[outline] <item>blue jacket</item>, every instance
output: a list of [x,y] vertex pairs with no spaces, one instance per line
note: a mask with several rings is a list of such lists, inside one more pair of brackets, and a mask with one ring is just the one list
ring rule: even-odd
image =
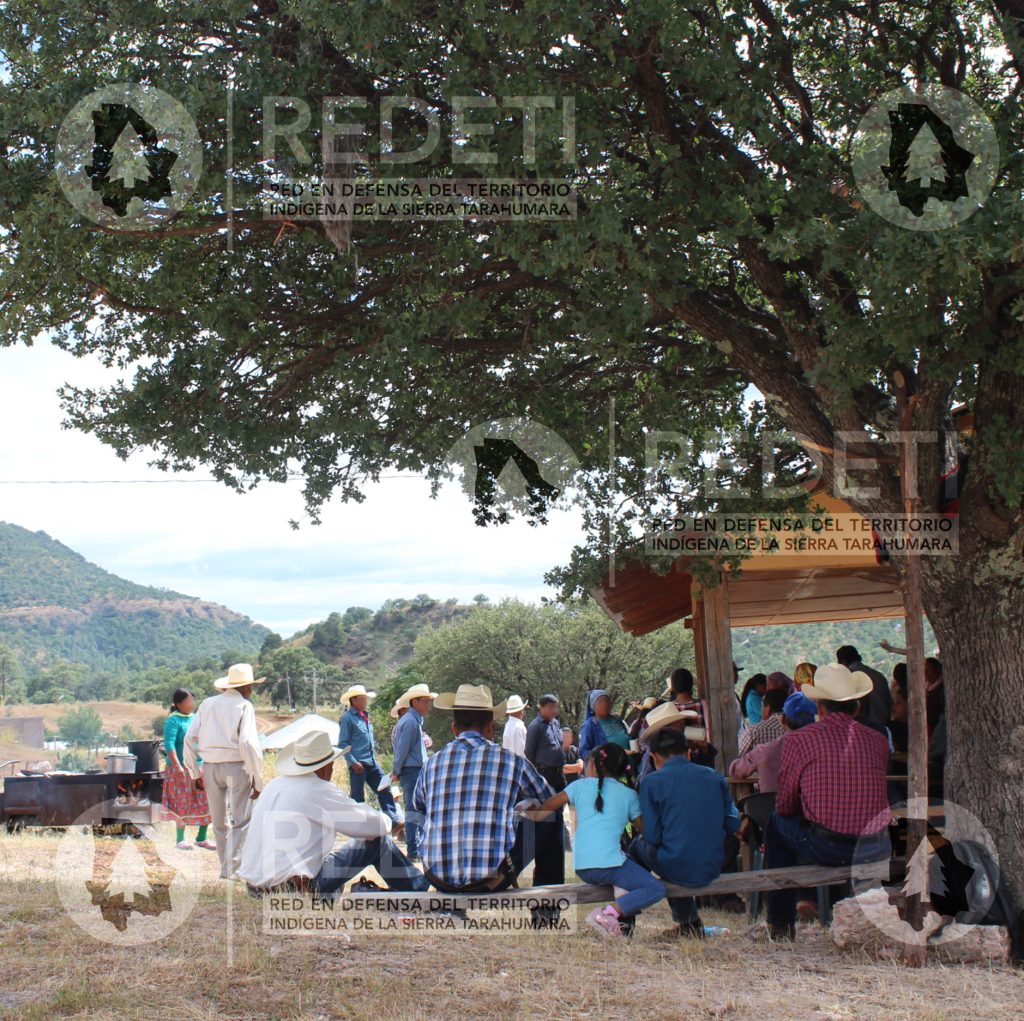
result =
[[392,774],[400,775],[402,768],[422,767],[424,763],[423,732],[423,717],[415,708],[411,708],[399,720],[392,732],[393,759]]
[[740,824],[740,817],[725,778],[714,770],[691,762],[682,756],[674,756],[667,759],[662,767],[644,778],[639,786],[644,838],[654,851],[658,874],[668,881],[691,887],[703,886],[720,876],[723,861],[723,842],[726,835],[737,831]]
[[350,767],[356,763],[370,765],[376,762],[373,724],[368,719],[364,720],[358,711],[350,707],[339,719],[339,729],[338,748],[351,746],[350,751],[344,756]]

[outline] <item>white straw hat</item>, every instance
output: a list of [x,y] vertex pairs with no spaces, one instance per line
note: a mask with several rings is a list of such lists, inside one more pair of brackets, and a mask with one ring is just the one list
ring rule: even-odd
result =
[[214,687],[222,691],[235,688],[264,683],[267,678],[254,679],[252,664],[242,663],[230,666],[227,675],[214,681]]
[[654,733],[673,723],[699,718],[700,714],[692,710],[682,709],[674,702],[667,702],[651,710],[646,717],[647,726],[641,735],[641,741],[646,743]]
[[521,711],[528,707],[529,703],[516,694],[514,694],[507,699],[506,712],[510,714]]
[[494,705],[489,687],[481,685],[462,684],[458,687],[457,692],[443,692],[435,698],[435,708],[446,710],[464,709],[469,710],[490,711],[496,720],[505,716],[507,700]]
[[804,683],[801,688],[801,693],[812,699],[842,702],[860,699],[872,692],[874,685],[870,676],[860,671],[852,672],[844,665],[835,663],[817,667],[812,684]]
[[350,747],[338,748],[333,745],[329,734],[323,730],[314,730],[282,749],[278,754],[276,763],[277,773],[284,776],[297,776],[314,772],[339,758],[350,750]]
[[349,705],[352,697],[365,696],[371,701],[376,698],[376,692],[367,690],[363,684],[357,684],[352,686],[340,696],[340,702],[344,705]]
[[437,699],[437,693],[431,691],[428,685],[420,683],[412,686],[403,693],[396,701],[389,714],[394,719],[399,718],[399,709],[409,709],[411,699],[426,697],[432,699]]

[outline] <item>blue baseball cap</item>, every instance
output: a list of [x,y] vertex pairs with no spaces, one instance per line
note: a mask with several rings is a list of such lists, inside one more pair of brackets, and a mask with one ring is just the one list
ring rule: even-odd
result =
[[787,697],[783,706],[783,715],[793,722],[801,725],[813,723],[817,714],[817,707],[815,702],[801,692],[795,692]]

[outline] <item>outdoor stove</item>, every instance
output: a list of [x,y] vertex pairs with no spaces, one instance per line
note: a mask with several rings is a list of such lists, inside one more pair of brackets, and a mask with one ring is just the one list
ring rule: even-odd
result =
[[152,824],[158,821],[162,797],[163,775],[157,772],[137,773],[96,773],[54,774],[6,777],[0,808],[0,821],[12,824],[60,827],[80,823],[95,825],[114,823]]

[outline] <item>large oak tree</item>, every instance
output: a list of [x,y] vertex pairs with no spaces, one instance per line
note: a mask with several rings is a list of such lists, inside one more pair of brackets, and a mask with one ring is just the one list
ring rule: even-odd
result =
[[[674,2],[443,4],[260,0],[66,5],[46,0],[11,0],[0,14],[3,235],[0,336],[8,344],[48,333],[78,352],[98,351],[130,372],[125,385],[104,392],[68,391],[71,421],[123,452],[147,445],[168,468],[206,464],[231,485],[302,472],[311,508],[333,494],[352,499],[384,467],[438,471],[445,452],[471,424],[506,415],[530,416],[563,435],[600,483],[639,500],[645,429],[701,434],[744,419],[743,389],[752,384],[810,452],[831,451],[841,430],[854,451],[884,455],[861,511],[899,511],[900,481],[884,434],[896,426],[895,379],[906,381],[916,430],[945,431],[959,402],[975,416],[960,504],[960,554],[923,560],[924,599],[946,662],[950,745],[946,792],[976,813],[995,836],[1016,902],[1024,904],[1024,604],[1022,598],[1024,379],[1021,171],[1021,2]],[[443,113],[442,143],[418,173],[468,175],[452,162],[450,104],[457,95],[575,97],[576,163],[564,165],[558,130],[538,130],[536,162],[524,163],[522,116],[507,108],[489,141],[493,176],[567,176],[580,190],[579,218],[568,222],[454,224],[379,221],[354,225],[350,250],[315,224],[289,225],[261,216],[256,194],[268,171],[261,150],[263,96],[298,95],[317,109],[324,96],[365,95],[371,110],[385,94],[419,97]],[[56,131],[71,105],[98,85],[123,80],[148,82],[180,98],[199,125],[207,162],[192,205],[162,230],[117,234],[80,218],[61,195],[53,170]],[[969,93],[993,118],[1003,154],[995,188],[982,208],[961,225],[933,233],[901,229],[881,218],[857,197],[849,149],[858,121],[878,97],[902,83],[946,85]],[[923,445],[919,465],[922,510],[937,510],[948,447]],[[600,477],[608,456],[608,400],[614,397],[618,448],[615,479]],[[424,126],[410,117],[395,134],[410,149]],[[226,89],[234,88],[229,169]],[[823,458],[824,480],[836,483],[834,461]]]

